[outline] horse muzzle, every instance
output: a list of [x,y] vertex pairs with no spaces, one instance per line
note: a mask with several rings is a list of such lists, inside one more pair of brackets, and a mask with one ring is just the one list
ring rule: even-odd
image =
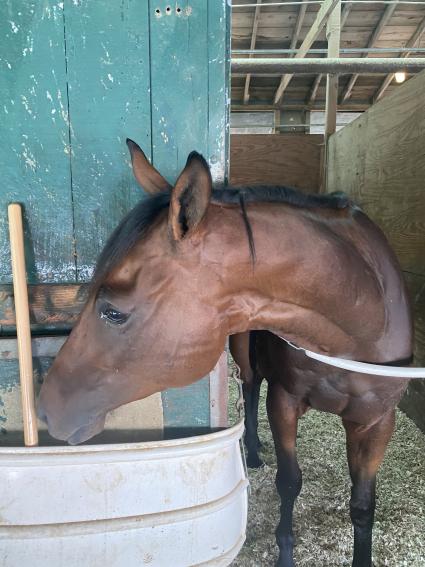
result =
[[105,420],[106,416],[95,416],[87,420],[82,424],[76,424],[70,425],[65,424],[63,419],[57,420],[48,414],[40,398],[37,405],[37,415],[39,419],[47,425],[48,431],[51,436],[56,439],[67,442],[71,445],[76,445],[84,442],[101,432],[104,428]]

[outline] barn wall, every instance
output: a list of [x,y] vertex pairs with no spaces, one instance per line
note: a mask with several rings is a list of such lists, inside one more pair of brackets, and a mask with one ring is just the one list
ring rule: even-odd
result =
[[[425,97],[425,71],[399,88],[392,94],[371,108],[356,120],[332,136],[329,141],[328,191],[342,190],[351,195],[384,231],[398,256],[410,290],[415,317],[416,342],[415,347],[416,365],[425,366]],[[402,402],[402,408],[425,430],[425,382],[416,381],[410,385],[406,396]]]
[[320,164],[321,150],[323,139],[321,135],[288,134],[274,135],[253,135],[233,134],[230,140],[230,183],[235,184],[249,184],[253,183],[285,185],[312,192],[319,191]]

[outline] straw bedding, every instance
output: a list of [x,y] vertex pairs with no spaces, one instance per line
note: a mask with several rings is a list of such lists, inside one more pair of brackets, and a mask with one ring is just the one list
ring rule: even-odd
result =
[[[339,417],[310,410],[300,421],[298,439],[298,455],[303,474],[303,488],[294,511],[295,559],[297,567],[351,566],[352,532],[348,511],[350,485],[345,453],[345,436]],[[377,505],[374,532],[374,567],[425,567],[425,436],[403,412],[398,411],[396,429],[378,476]],[[259,415],[259,434],[263,443],[262,456],[266,464],[263,468],[249,471],[251,490],[246,544],[231,567],[261,567],[272,566],[277,556],[274,533],[278,520],[279,501],[274,484],[276,461],[265,409],[266,384],[263,383]],[[234,403],[237,398],[237,388],[233,379],[230,383],[230,417],[233,422],[238,418]]]

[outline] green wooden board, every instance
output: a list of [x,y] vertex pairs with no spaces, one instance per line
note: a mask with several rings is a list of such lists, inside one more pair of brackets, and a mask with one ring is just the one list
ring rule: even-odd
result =
[[151,40],[152,150],[153,160],[156,166],[170,182],[174,182],[176,176],[184,166],[188,155],[193,149],[207,155],[208,145],[208,14],[206,0],[194,3],[185,1],[180,4],[180,13],[166,0],[159,0],[153,4],[150,16]]
[[149,150],[151,145],[149,39],[148,2],[129,0],[122,2],[90,2],[79,0],[65,0],[65,19],[67,66],[71,122],[72,177],[78,273],[78,281],[90,280],[93,265],[107,238],[124,215],[139,201],[142,193],[133,180],[125,139],[130,137]]
[[75,280],[75,267],[73,241],[73,217],[70,180],[69,131],[64,50],[64,25],[61,4],[49,1],[3,0],[0,4],[0,115],[1,119],[0,162],[2,176],[0,195],[0,283],[11,282],[11,273],[7,215],[7,204],[13,201],[22,202],[25,208],[26,242],[26,251],[29,279],[32,283]]
[[229,94],[230,60],[230,15],[228,3],[224,0],[219,1],[209,0],[208,5],[208,103],[208,159],[214,181],[219,182],[227,181],[229,169],[230,113]]
[[164,429],[170,429],[172,428],[177,429],[192,428],[196,429],[207,428],[209,425],[209,413],[210,404],[209,385],[209,378],[206,377],[201,380],[183,388],[168,390],[162,393],[162,398],[164,418]]

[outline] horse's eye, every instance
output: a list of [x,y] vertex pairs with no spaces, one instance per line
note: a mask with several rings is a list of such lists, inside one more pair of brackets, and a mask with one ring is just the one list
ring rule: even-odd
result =
[[126,322],[129,317],[129,314],[123,313],[119,311],[110,305],[105,305],[100,311],[100,318],[105,319],[109,322],[115,324],[122,324]]

